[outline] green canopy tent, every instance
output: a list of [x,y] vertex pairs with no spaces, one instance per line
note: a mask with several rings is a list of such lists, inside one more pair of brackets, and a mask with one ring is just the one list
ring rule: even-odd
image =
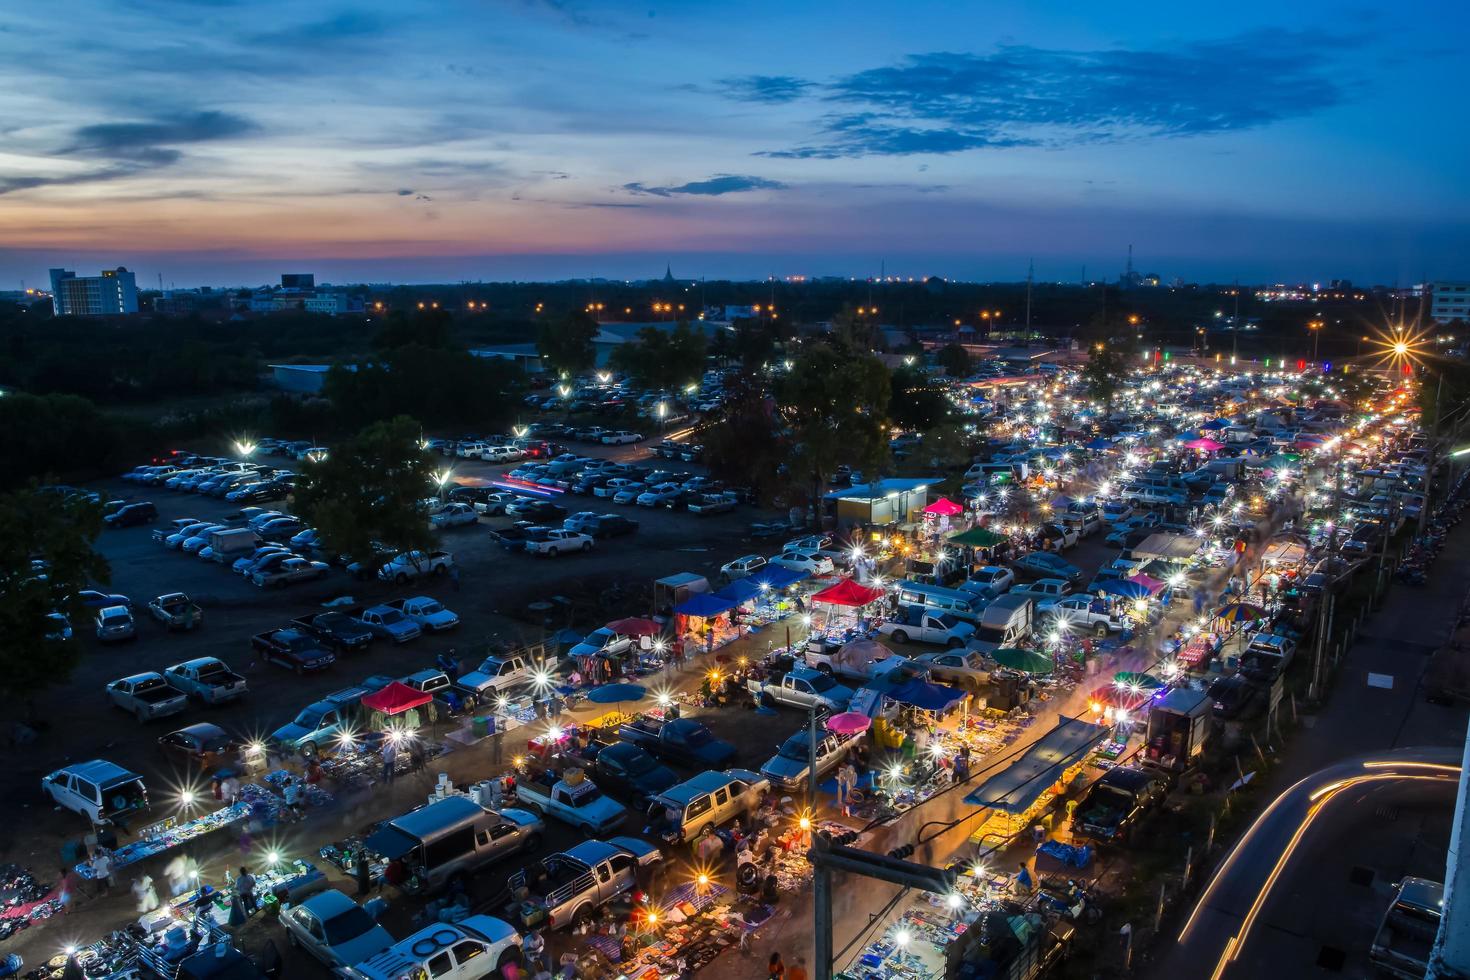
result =
[[951,536],[948,540],[951,545],[962,547],[985,548],[993,547],[1005,540],[1004,536],[986,528],[979,527]]
[[989,655],[1001,667],[1032,674],[1050,674],[1056,668],[1052,657],[1036,652],[1014,648],[999,648]]

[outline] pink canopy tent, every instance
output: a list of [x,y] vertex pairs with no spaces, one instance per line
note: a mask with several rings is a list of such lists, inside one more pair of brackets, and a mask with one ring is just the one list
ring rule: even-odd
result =
[[1209,438],[1201,438],[1187,441],[1184,445],[1190,449],[1208,452],[1214,452],[1224,448],[1224,444]]
[[650,636],[656,635],[662,632],[663,628],[660,624],[650,619],[638,617],[630,617],[613,621],[606,624],[606,628],[621,636],[635,637]]
[[1140,573],[1127,577],[1127,580],[1143,586],[1149,590],[1150,594],[1156,594],[1164,588],[1166,583],[1156,579],[1146,574]]
[[812,595],[811,602],[850,607],[861,607],[881,598],[885,592],[881,589],[862,585],[851,579],[845,579]]
[[367,708],[388,715],[396,715],[429,703],[433,700],[431,695],[414,689],[396,680],[382,689],[363,697],[360,702]]
[[942,497],[925,507],[924,513],[941,516],[954,516],[964,513],[964,508],[960,505]]

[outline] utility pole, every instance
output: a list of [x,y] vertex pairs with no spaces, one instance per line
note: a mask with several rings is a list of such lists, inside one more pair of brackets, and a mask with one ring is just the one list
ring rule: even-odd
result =
[[1032,289],[1034,270],[1034,258],[1028,262],[1028,274],[1026,284],[1025,325],[1027,335],[1029,336],[1031,324],[1031,311]]
[[816,804],[816,789],[818,742],[817,709],[814,702],[809,708],[809,750],[808,757],[809,767],[807,777],[806,812],[809,818],[815,814]]
[[1235,281],[1233,292],[1234,296],[1234,310],[1232,318],[1232,362],[1233,364],[1238,354],[1238,336],[1240,327],[1239,316],[1239,284],[1238,277]]

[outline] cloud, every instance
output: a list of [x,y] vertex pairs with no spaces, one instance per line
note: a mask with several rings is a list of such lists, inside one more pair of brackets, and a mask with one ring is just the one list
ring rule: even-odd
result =
[[796,101],[816,86],[813,82],[792,76],[780,75],[753,75],[719,80],[718,84],[721,92],[728,97],[743,101],[771,104],[781,104]]
[[382,20],[373,14],[356,11],[345,11],[323,19],[259,34],[253,39],[257,44],[305,46],[314,47],[334,42],[381,35],[385,29]]
[[256,128],[253,122],[241,116],[216,110],[181,113],[171,118],[158,118],[145,122],[107,123],[84,126],[74,131],[70,146],[60,152],[70,154],[86,153],[135,160],[156,165],[174,162],[182,154],[171,148],[175,144],[184,144],[231,138],[248,133]]
[[667,197],[679,195],[714,196],[760,190],[783,190],[787,185],[777,181],[760,177],[722,174],[700,181],[694,181],[672,186],[652,186],[639,182],[625,184],[622,189],[631,193]]
[[225,112],[211,110],[187,112],[136,122],[94,124],[80,127],[73,131],[67,145],[56,151],[56,155],[108,161],[85,170],[51,175],[0,175],[0,194],[45,187],[100,183],[123,179],[174,165],[185,156],[176,144],[189,144],[231,138],[249,133],[257,127],[245,117]]
[[895,65],[864,70],[817,85],[784,89],[774,83],[767,88],[780,102],[810,97],[847,108],[820,118],[816,138],[803,146],[761,154],[774,157],[826,159],[875,155],[946,154],[991,147],[1062,146],[1145,138],[1173,138],[1254,129],[1332,108],[1346,101],[1349,82],[1325,51],[1340,52],[1361,45],[1362,39],[1263,31],[1154,49],[1053,50],[1023,45],[1005,45],[988,54],[940,52],[912,55]]

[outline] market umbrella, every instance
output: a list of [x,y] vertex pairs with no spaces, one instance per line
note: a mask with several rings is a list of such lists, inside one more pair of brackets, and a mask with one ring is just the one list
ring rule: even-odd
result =
[[1273,469],[1286,469],[1296,464],[1300,458],[1297,454],[1291,453],[1279,453],[1268,458],[1264,461],[1264,465],[1268,468]]
[[1214,452],[1224,448],[1224,444],[1209,438],[1201,438],[1191,440],[1185,443],[1186,448],[1210,452]]
[[1029,651],[1016,648],[1000,648],[990,654],[991,659],[1003,667],[1022,672],[1036,674],[1049,674],[1056,668],[1052,658],[1034,651]]
[[1113,444],[1111,440],[1099,437],[1091,440],[1084,445],[1086,449],[1097,451],[1105,450],[1111,448]]
[[1216,618],[1230,623],[1251,622],[1262,618],[1265,614],[1261,608],[1253,605],[1242,603],[1234,603],[1221,607],[1216,613]]
[[638,617],[630,617],[613,621],[606,624],[606,628],[619,635],[633,637],[651,636],[661,633],[663,628],[660,624],[650,619]]
[[589,701],[599,704],[619,704],[627,702],[640,700],[648,694],[647,689],[641,685],[630,683],[611,683],[594,688],[587,692],[586,697]]
[[1149,673],[1141,672],[1120,671],[1114,675],[1114,684],[1121,687],[1133,689],[1155,690],[1167,686],[1165,681]]
[[826,729],[838,734],[856,734],[867,730],[871,724],[871,719],[862,713],[850,711],[831,716],[826,722]]

